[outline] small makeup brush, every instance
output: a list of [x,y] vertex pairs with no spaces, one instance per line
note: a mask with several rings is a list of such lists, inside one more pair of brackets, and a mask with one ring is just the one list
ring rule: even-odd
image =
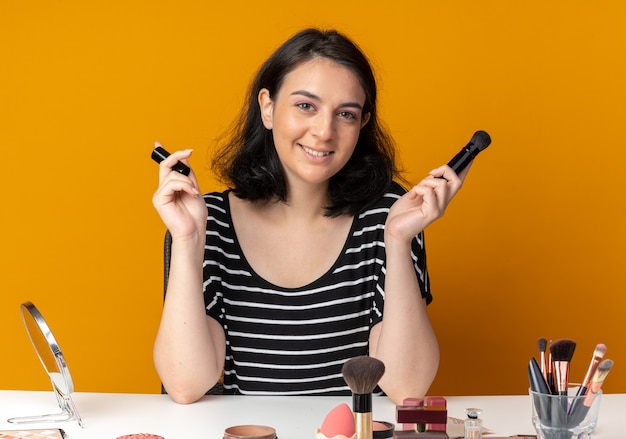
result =
[[565,414],[567,413],[568,407],[567,397],[569,377],[570,364],[575,350],[576,344],[573,340],[567,339],[560,339],[552,343],[550,350],[554,364],[554,377],[556,393],[558,395]]
[[541,336],[537,341],[537,346],[539,353],[539,363],[541,372],[547,383],[547,378],[546,357],[545,353],[547,346],[547,339]]
[[553,371],[554,367],[551,350],[552,340],[550,340],[549,343],[548,355],[546,377],[546,381],[551,393],[554,394],[556,393],[554,381],[554,373]]
[[592,402],[596,395],[600,390],[606,377],[610,371],[614,364],[613,360],[607,359],[601,362],[598,367],[593,377],[589,386],[588,392],[584,404],[590,407]]
[[[606,345],[602,344],[597,344],[594,351],[589,367],[581,385],[578,390],[576,394],[577,398],[578,397],[585,395],[600,363],[606,352]],[[577,409],[577,405],[581,404],[581,399],[578,398],[573,400],[568,412],[570,414],[574,413]]]
[[353,410],[355,419],[356,435],[356,439],[373,439],[372,410],[372,393],[385,371],[384,363],[377,359],[369,356],[357,356],[345,362],[342,368],[343,378],[351,390],[353,398]]
[[582,383],[576,395],[579,396],[586,394],[589,386],[592,379],[595,375],[597,369],[605,354],[607,349],[606,345],[601,343],[596,345],[589,367]]
[[597,394],[600,390],[606,377],[613,366],[613,360],[607,359],[600,362],[589,384],[588,390],[583,400],[582,405],[578,404],[571,412],[568,417],[568,425],[570,428],[576,426],[583,421],[588,411],[592,405]]

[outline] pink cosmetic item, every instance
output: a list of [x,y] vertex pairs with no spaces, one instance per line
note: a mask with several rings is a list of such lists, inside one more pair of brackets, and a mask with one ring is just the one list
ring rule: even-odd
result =
[[[424,407],[424,398],[405,398],[402,403],[403,406],[407,406]],[[402,430],[416,431],[417,427],[416,423],[401,423],[399,429]]]
[[239,425],[237,426],[233,426],[225,429],[223,439],[276,439],[277,437],[275,429],[271,427],[262,425]]
[[321,428],[316,430],[316,439],[356,439],[356,431],[354,415],[350,408],[347,404],[342,403],[331,410],[326,416],[322,424]]
[[[432,396],[426,398],[426,407],[443,407],[447,409],[447,402],[444,397],[438,396]],[[441,431],[446,432],[447,417],[446,421],[442,423],[430,423],[426,425],[426,431]]]

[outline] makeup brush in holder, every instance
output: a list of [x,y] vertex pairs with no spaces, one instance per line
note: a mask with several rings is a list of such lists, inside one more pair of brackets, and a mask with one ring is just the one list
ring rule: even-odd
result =
[[[553,342],[550,347],[550,351],[554,365],[554,381],[557,395],[559,396],[560,403],[562,410],[557,412],[560,419],[566,419],[568,407],[568,401],[567,397],[568,393],[569,375],[571,361],[575,351],[576,345],[575,341],[568,339],[560,339]],[[565,421],[559,421],[559,425],[565,424]]]
[[[560,339],[553,342],[550,340],[549,357],[545,370],[535,358],[531,358],[528,368],[531,400],[533,404],[533,424],[540,438],[555,439],[590,438],[596,426],[604,379],[613,366],[613,360],[602,360],[608,347],[601,343],[597,344],[594,351],[585,376],[577,390],[569,379],[571,362],[576,348],[576,341],[569,339]],[[537,345],[539,354],[539,361],[543,363],[545,355],[543,338],[539,338]],[[547,369],[547,374],[542,373]]]
[[541,336],[537,341],[537,346],[539,354],[539,363],[540,369],[546,383],[548,379],[547,372],[548,374],[547,365],[546,351],[547,347],[547,339]]
[[343,378],[351,390],[353,398],[353,411],[355,419],[356,439],[373,439],[372,408],[372,393],[385,372],[385,366],[381,361],[375,358],[367,356],[357,356],[345,362],[342,368]]

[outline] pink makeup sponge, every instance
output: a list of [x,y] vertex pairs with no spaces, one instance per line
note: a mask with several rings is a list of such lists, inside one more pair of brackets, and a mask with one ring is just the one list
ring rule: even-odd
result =
[[322,433],[328,438],[332,438],[336,436],[343,436],[350,439],[355,433],[355,426],[354,415],[349,407],[346,403],[342,403],[330,411],[326,416],[319,431]]

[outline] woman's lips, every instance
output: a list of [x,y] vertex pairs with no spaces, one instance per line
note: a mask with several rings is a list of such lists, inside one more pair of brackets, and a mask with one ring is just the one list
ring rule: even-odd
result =
[[317,157],[324,157],[329,155],[333,152],[331,151],[318,151],[307,147],[303,145],[299,146],[308,154]]

